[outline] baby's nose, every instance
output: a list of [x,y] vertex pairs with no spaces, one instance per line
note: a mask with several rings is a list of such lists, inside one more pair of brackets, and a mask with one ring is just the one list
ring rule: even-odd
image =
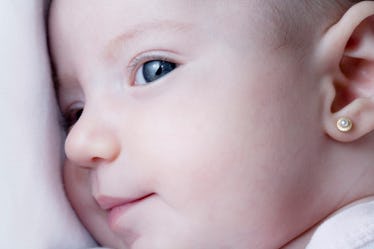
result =
[[89,119],[84,112],[77,123],[73,126],[68,135],[65,142],[65,152],[68,159],[79,166],[91,168],[96,166],[99,164],[108,163],[115,160],[120,153],[120,143],[113,129],[99,119]]

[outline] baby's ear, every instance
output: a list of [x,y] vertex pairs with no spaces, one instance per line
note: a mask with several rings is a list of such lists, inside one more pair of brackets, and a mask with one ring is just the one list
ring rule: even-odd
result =
[[[321,83],[323,111],[322,117],[323,125],[326,133],[332,138],[338,141],[345,142],[351,142],[369,133],[374,130],[374,2],[370,1],[366,1],[355,5],[350,8],[337,23],[330,27],[323,35],[317,48],[316,59],[317,66],[321,76]],[[343,117],[350,119],[343,122],[339,128],[337,124],[338,120]],[[352,128],[349,127],[349,120],[352,122]]]

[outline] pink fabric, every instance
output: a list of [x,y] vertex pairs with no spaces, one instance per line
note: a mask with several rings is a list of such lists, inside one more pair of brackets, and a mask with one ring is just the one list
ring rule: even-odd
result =
[[41,0],[1,0],[0,5],[0,14],[1,18],[0,27],[0,111],[1,115],[0,130],[0,151],[1,155],[0,184],[1,203],[0,208],[0,248],[57,249],[85,248],[96,245],[89,235],[79,222],[65,197],[61,177],[61,137],[57,122],[56,104],[51,83],[46,45],[45,26],[45,3]]

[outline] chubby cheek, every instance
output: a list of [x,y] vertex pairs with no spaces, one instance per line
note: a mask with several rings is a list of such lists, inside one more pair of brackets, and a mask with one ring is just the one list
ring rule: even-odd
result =
[[[217,242],[216,247],[220,244],[218,238],[235,243],[239,241],[261,241],[280,227],[286,228],[294,226],[304,215],[301,210],[308,210],[300,203],[308,204],[308,197],[306,193],[310,184],[304,173],[296,169],[301,165],[305,166],[301,160],[290,155],[285,157],[283,152],[285,144],[260,144],[257,135],[245,131],[236,125],[227,125],[222,131],[213,129],[200,132],[181,122],[177,127],[185,127],[184,131],[180,130],[178,136],[160,139],[163,143],[156,145],[159,151],[156,155],[147,154],[154,167],[158,167],[158,192],[162,198],[185,222],[186,226],[189,230],[196,231],[196,240],[199,234],[204,234],[203,241]],[[282,233],[274,235],[274,241],[281,240]],[[273,138],[263,136],[267,139]]]
[[141,148],[142,154],[136,158],[140,158],[141,164],[145,165],[152,170],[159,183],[158,189],[168,203],[181,210],[193,209],[200,210],[210,209],[213,204],[222,203],[223,194],[238,188],[243,190],[249,183],[252,169],[247,159],[247,151],[251,151],[247,133],[252,130],[251,124],[240,118],[241,122],[233,122],[242,114],[235,111],[233,106],[222,106],[218,108],[216,104],[193,103],[189,102],[185,105],[178,104],[178,109],[167,107],[168,112],[163,111],[163,107],[156,109],[152,112],[142,116],[143,120],[137,123],[151,125],[141,127],[142,134],[138,134],[137,141],[141,141]]

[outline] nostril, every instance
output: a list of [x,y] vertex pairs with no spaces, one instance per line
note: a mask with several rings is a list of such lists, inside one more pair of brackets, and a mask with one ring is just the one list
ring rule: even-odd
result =
[[92,157],[89,162],[86,162],[86,168],[92,169],[93,168],[97,167],[101,163],[103,159],[99,157]]
[[100,161],[102,159],[99,157],[93,157],[92,160],[93,163],[96,163]]

